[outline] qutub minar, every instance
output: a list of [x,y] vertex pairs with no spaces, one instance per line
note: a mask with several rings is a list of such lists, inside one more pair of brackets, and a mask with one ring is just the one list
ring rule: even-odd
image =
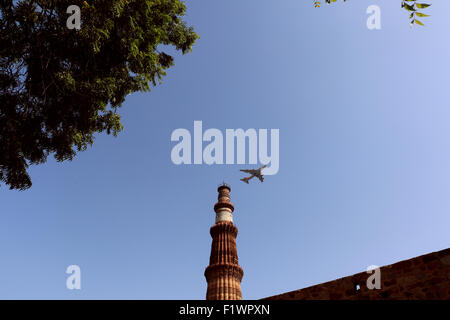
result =
[[241,282],[243,275],[243,270],[238,264],[238,259],[236,243],[236,238],[238,233],[238,229],[233,222],[233,215],[234,207],[230,200],[231,187],[224,183],[218,187],[218,201],[214,206],[214,210],[216,214],[215,223],[210,229],[212,240],[210,262],[204,273],[208,284],[206,296],[207,300],[242,300],[241,287]]
[[[380,268],[380,289],[370,289],[367,283],[370,272],[363,272],[342,278],[309,287],[264,298],[270,300],[276,299],[289,300],[358,300],[375,299],[379,300],[392,299],[435,299],[450,300],[450,248],[430,253]],[[239,265],[236,244],[238,230],[233,221],[234,206],[230,200],[230,186],[224,183],[218,187],[218,202],[213,206],[216,214],[215,223],[210,229],[212,244],[209,264],[204,273],[207,283],[206,300],[242,300],[241,287],[241,282],[243,275],[243,270]]]

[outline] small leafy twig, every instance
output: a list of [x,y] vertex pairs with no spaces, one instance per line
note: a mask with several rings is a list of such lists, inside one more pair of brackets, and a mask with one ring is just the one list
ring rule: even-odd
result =
[[[320,7],[321,3],[320,1],[316,0],[314,0],[314,6],[317,7],[315,8]],[[326,3],[329,4],[332,2],[337,2],[337,0],[325,0]],[[346,2],[346,0],[342,0],[345,2]]]
[[410,24],[412,27],[415,23],[419,25],[424,26],[424,25],[421,21],[416,18],[419,17],[428,17],[429,15],[423,13],[418,11],[418,9],[424,9],[430,6],[432,4],[419,3],[415,0],[402,0],[402,2],[401,7],[410,12],[409,18],[410,20]]

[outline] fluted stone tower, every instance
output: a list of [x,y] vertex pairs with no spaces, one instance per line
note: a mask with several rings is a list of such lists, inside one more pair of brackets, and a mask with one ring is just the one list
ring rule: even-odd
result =
[[208,284],[206,296],[207,300],[242,300],[241,287],[241,282],[243,275],[243,270],[238,264],[238,258],[236,244],[236,239],[238,231],[237,227],[233,223],[233,215],[234,207],[230,200],[230,194],[231,188],[224,183],[218,187],[218,201],[213,208],[216,213],[215,223],[210,229],[212,240],[210,263],[206,269],[204,274]]

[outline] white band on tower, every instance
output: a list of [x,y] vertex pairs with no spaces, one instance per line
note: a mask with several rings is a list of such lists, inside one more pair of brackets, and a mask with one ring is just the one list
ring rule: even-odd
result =
[[226,221],[233,222],[233,219],[232,212],[230,209],[226,208],[222,208],[216,212],[216,216],[215,223],[222,221]]

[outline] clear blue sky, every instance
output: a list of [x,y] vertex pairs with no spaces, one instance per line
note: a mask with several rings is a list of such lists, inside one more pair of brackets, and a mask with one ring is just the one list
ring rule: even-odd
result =
[[[433,6],[425,11],[433,16],[422,20],[427,26],[410,28],[406,11],[400,8],[400,0],[353,0],[315,9],[311,1],[285,0],[210,1],[188,0],[187,20],[201,36],[191,54],[176,57],[176,63],[162,83],[150,93],[129,95],[121,111],[125,130],[117,137],[98,135],[93,147],[78,155],[73,162],[58,163],[51,159],[45,164],[31,169],[33,187],[26,192],[10,191],[3,185],[0,191],[0,298],[115,299],[205,299],[206,283],[203,273],[209,261],[211,239],[208,230],[213,223],[218,184],[223,180],[231,184],[235,209],[234,220],[239,229],[237,244],[240,263],[244,270],[242,289],[244,299],[256,299],[316,284],[363,271],[370,265],[386,265],[450,246],[450,44],[448,40],[450,1],[432,0]],[[280,128],[280,171],[261,184],[254,181],[248,185],[241,182],[240,165],[176,166],[171,161],[171,132],[178,127],[193,130],[193,120],[202,120],[204,128],[270,128]],[[366,27],[366,7],[377,3],[381,8],[382,30],[370,32]],[[82,274],[82,290],[66,290],[66,267],[73,264],[80,265]]]

